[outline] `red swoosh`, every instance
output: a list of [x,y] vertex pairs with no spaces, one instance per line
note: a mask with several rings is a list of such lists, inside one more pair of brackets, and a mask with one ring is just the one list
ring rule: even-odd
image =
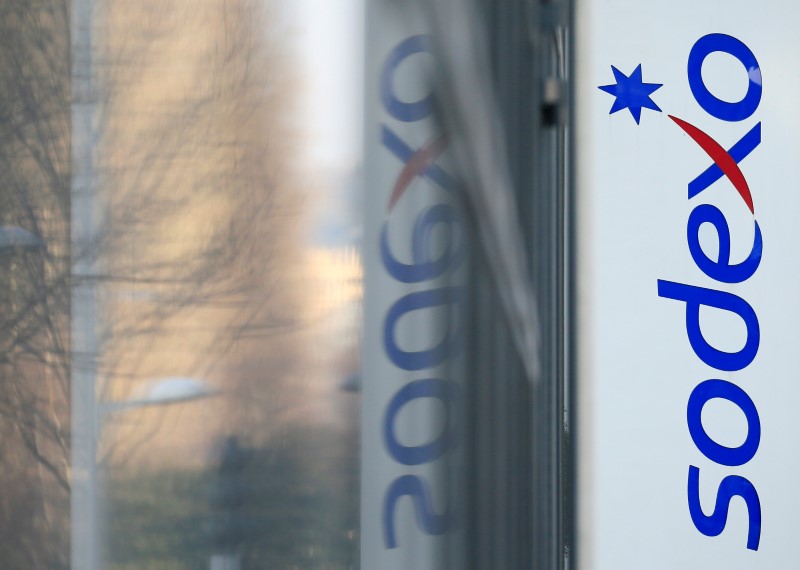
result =
[[416,177],[422,174],[425,170],[446,148],[449,142],[446,134],[435,139],[431,139],[416,152],[406,164],[398,176],[389,201],[388,209],[391,210],[409,185]]
[[725,175],[731,182],[750,210],[754,215],[754,206],[750,190],[747,182],[737,163],[724,148],[707,134],[691,124],[669,114],[669,117],[699,145],[719,167]]

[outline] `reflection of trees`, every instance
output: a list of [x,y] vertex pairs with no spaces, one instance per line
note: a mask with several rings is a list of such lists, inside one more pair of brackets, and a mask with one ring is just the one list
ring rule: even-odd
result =
[[[244,474],[247,502],[240,512],[246,531],[241,551],[243,568],[291,568],[341,570],[352,570],[358,567],[358,503],[348,498],[357,496],[358,470],[353,468],[357,434],[354,430],[346,437],[320,426],[291,430],[279,444],[254,450]],[[172,469],[135,475],[119,474],[112,485],[111,508],[114,513],[110,549],[114,553],[112,569],[140,569],[147,560],[147,568],[206,568],[212,549],[207,524],[212,516],[208,504],[208,491],[213,482],[214,473]],[[309,465],[308,454],[314,455],[315,461]]]
[[67,0],[11,0],[0,2],[0,224],[24,227],[42,238],[45,247],[35,250],[0,250],[0,492],[7,498],[0,502],[0,568],[51,569],[66,568],[68,556],[69,424],[69,318],[71,254],[98,259],[100,298],[98,390],[103,398],[125,397],[139,379],[160,375],[202,373],[212,368],[236,339],[257,337],[291,320],[267,308],[275,243],[286,227],[290,204],[274,191],[285,175],[280,166],[286,142],[274,133],[287,132],[280,114],[288,96],[279,52],[263,44],[263,25],[253,0],[215,0],[203,3],[111,0],[102,3],[97,69],[100,100],[97,117],[100,228],[97,241],[88,251],[70,252],[69,91],[69,6]]
[[[103,156],[105,197],[104,265],[111,270],[106,285],[102,376],[119,380],[208,372],[236,339],[265,333],[278,325],[263,309],[272,297],[262,293],[270,282],[276,246],[289,218],[285,210],[291,200],[279,197],[275,188],[288,186],[280,162],[288,153],[277,145],[280,133],[287,131],[281,116],[287,95],[283,58],[264,45],[264,26],[255,0],[212,0],[204,3],[108,0],[108,62],[103,68],[105,83]],[[110,397],[131,387],[120,382],[107,388]]]
[[68,343],[65,337],[69,299],[69,171],[69,130],[67,5],[64,1],[17,1],[0,2],[0,224],[23,227],[41,237],[46,246],[40,250],[3,249],[0,253],[0,287],[2,291],[0,325],[0,491],[6,499],[0,503],[0,565],[4,568],[64,568],[68,541],[63,531],[68,500]]

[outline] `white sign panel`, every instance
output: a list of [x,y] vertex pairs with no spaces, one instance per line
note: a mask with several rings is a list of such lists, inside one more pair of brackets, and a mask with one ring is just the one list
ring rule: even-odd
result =
[[800,76],[798,69],[800,4],[787,1],[738,2],[679,0],[670,3],[599,0],[583,0],[576,5],[575,134],[577,333],[578,551],[580,569],[760,569],[797,567],[795,543],[800,529],[800,488],[798,351],[800,259],[800,193],[794,187],[800,177]]
[[452,204],[453,178],[446,161],[448,143],[433,115],[431,40],[421,20],[412,18],[408,4],[380,0],[367,3],[366,133],[365,138],[366,218],[363,251],[365,267],[363,403],[362,410],[362,567],[366,570],[441,569],[449,535],[456,522],[455,489],[445,469],[455,453],[457,385],[449,375],[460,344],[457,323],[464,292],[453,283],[456,275],[463,273],[464,247],[459,218]]

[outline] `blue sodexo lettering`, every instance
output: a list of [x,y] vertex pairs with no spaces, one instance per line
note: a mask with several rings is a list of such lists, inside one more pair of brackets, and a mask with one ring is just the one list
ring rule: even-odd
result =
[[700,504],[699,491],[699,468],[691,465],[689,469],[687,490],[690,515],[695,526],[702,534],[711,537],[720,535],[726,526],[731,499],[738,496],[743,499],[747,510],[749,524],[746,545],[748,550],[758,550],[760,541],[762,521],[761,508],[759,497],[754,485],[747,479],[741,476],[731,475],[724,478],[719,487],[713,513],[709,516],[705,515]]
[[[690,53],[688,63],[688,76],[690,88],[696,100],[707,113],[721,120],[732,122],[742,121],[753,115],[759,106],[761,100],[763,87],[760,66],[753,53],[741,40],[725,34],[714,33],[704,36],[695,43]],[[713,95],[705,84],[702,75],[702,66],[708,55],[716,52],[726,53],[733,56],[741,62],[747,75],[748,84],[747,93],[741,101],[735,102],[728,102],[720,99]]]
[[427,482],[421,477],[414,475],[404,475],[395,479],[387,491],[383,512],[384,540],[386,548],[393,549],[398,546],[394,521],[394,514],[398,501],[404,496],[409,496],[413,501],[418,527],[430,535],[441,535],[448,531],[452,524],[452,515],[447,511],[440,515],[434,510],[430,491]]
[[[398,368],[408,371],[416,371],[432,368],[441,364],[453,355],[459,344],[459,340],[463,331],[461,323],[454,323],[449,316],[454,308],[458,308],[463,300],[463,287],[445,287],[411,293],[397,300],[387,313],[384,328],[384,344],[387,355]],[[441,340],[433,346],[424,350],[408,351],[401,348],[396,340],[396,331],[400,319],[416,311],[434,309],[441,306],[448,313],[448,317],[444,319],[447,324],[447,329]]]
[[[709,379],[697,385],[690,396],[687,407],[687,420],[689,432],[698,450],[709,459],[720,465],[733,466],[741,466],[750,461],[755,455],[759,447],[761,435],[761,426],[759,416],[755,405],[752,400],[742,388],[728,381],[717,379]],[[730,448],[714,441],[706,432],[702,422],[702,411],[706,403],[713,399],[724,399],[736,405],[743,413],[747,422],[747,433],[744,443],[737,447]]]
[[[463,238],[460,234],[460,223],[452,208],[446,204],[436,204],[422,212],[418,217],[412,233],[412,263],[408,264],[398,261],[392,253],[389,243],[388,227],[386,223],[381,234],[381,259],[388,273],[395,279],[403,283],[417,283],[438,278],[447,271],[457,269],[463,261],[465,252]],[[436,234],[435,229],[439,225],[447,228],[447,239],[444,249],[434,238]],[[438,256],[433,255],[437,249],[443,249]]]
[[[689,341],[696,355],[705,363],[713,368],[723,371],[738,371],[748,366],[756,357],[760,342],[760,329],[755,311],[745,300],[731,293],[663,280],[658,280],[658,296],[686,302],[686,328]],[[700,310],[702,306],[728,311],[739,316],[746,326],[746,341],[741,350],[731,353],[714,348],[705,338],[700,327]]]
[[396,46],[388,56],[381,75],[380,82],[381,99],[385,108],[391,116],[402,122],[413,122],[421,120],[429,116],[433,111],[433,93],[429,94],[417,101],[407,102],[400,99],[394,89],[394,75],[401,64],[412,55],[423,53],[429,53],[433,50],[430,35],[416,35],[408,38]]
[[[384,420],[384,441],[387,449],[396,461],[404,465],[419,465],[432,462],[444,455],[455,445],[455,431],[451,420],[450,405],[454,397],[453,384],[440,379],[424,379],[411,382],[402,387],[395,395],[388,405]],[[438,400],[443,404],[445,423],[442,433],[432,441],[423,445],[415,446],[406,446],[398,442],[395,432],[395,421],[398,414],[403,407],[414,400],[422,398],[432,398]]]
[[[745,260],[737,264],[730,264],[731,238],[729,226],[722,212],[714,206],[709,204],[703,204],[696,207],[689,216],[687,227],[687,237],[690,253],[697,266],[708,276],[717,281],[727,283],[740,283],[750,278],[758,268],[761,262],[763,246],[761,233],[758,223],[754,221],[754,240],[750,252]],[[704,223],[710,224],[716,230],[718,241],[718,253],[716,262],[708,257],[701,247],[699,239],[700,229]]]

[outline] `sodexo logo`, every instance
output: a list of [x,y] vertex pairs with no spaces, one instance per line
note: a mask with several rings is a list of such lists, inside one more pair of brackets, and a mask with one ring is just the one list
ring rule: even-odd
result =
[[[695,202],[705,190],[724,178],[732,185],[753,218],[752,246],[744,260],[734,264],[731,259],[731,228],[723,212],[711,203],[700,203],[690,213],[687,225],[687,242],[692,259],[705,275],[722,284],[740,284],[751,278],[759,268],[763,250],[762,232],[756,219],[753,193],[739,164],[761,144],[761,122],[746,131],[728,151],[701,128],[675,116],[668,115],[669,119],[691,138],[711,160],[711,164],[688,183],[688,199]],[[747,368],[757,356],[760,342],[760,329],[756,311],[744,298],[726,291],[665,280],[657,280],[657,296],[684,304],[687,339],[697,357],[710,368],[729,373]],[[691,48],[687,69],[689,87],[696,102],[712,119],[729,123],[740,123],[753,116],[759,109],[763,87],[759,63],[750,48],[737,38],[715,32],[700,38]],[[700,381],[688,397],[686,416],[689,435],[699,451],[718,465],[733,468],[745,465],[757,454],[761,437],[761,426],[757,407],[744,388],[728,380],[713,378]],[[755,484],[741,475],[731,474],[723,478],[717,489],[713,512],[706,514],[701,507],[700,492],[701,469],[691,464],[688,470],[688,510],[694,526],[705,536],[720,536],[728,521],[730,503],[739,496],[747,506],[748,527],[746,549],[758,550],[762,524],[761,504]],[[640,64],[629,76],[612,66],[616,83],[598,87],[615,97],[610,113],[628,109],[638,125],[641,121],[642,109],[662,112],[652,98],[662,84],[644,82]],[[716,53],[729,54],[742,64],[747,90],[741,101],[729,102],[715,96],[704,81],[701,69],[707,57]],[[737,406],[747,421],[747,436],[739,447],[728,447],[717,442],[705,430],[701,417],[705,405],[713,399],[727,400]],[[730,313],[744,323],[746,332],[745,344],[737,351],[729,352],[716,347],[704,336],[700,316],[703,306]],[[719,248],[714,257],[707,255],[700,243],[701,226],[713,227]]]
[[[384,410],[382,427],[385,450],[403,473],[394,479],[385,491],[382,520],[385,547],[391,550],[399,546],[396,530],[398,504],[405,497],[412,502],[418,530],[426,535],[442,535],[454,524],[454,510],[448,505],[441,514],[433,505],[447,504],[447,493],[439,487],[438,497],[429,479],[415,468],[433,463],[447,456],[456,443],[453,403],[457,395],[457,384],[450,380],[436,377],[435,370],[453,358],[460,345],[460,318],[463,288],[441,283],[463,264],[465,253],[460,219],[450,203],[443,199],[453,188],[452,178],[436,161],[447,148],[448,141],[444,135],[435,136],[418,148],[411,146],[396,132],[403,125],[415,135],[429,131],[434,125],[432,94],[410,102],[398,95],[399,71],[415,57],[431,54],[430,36],[416,35],[405,39],[395,46],[385,60],[380,80],[380,94],[386,116],[381,128],[382,145],[398,160],[398,172],[390,190],[387,206],[387,219],[381,231],[379,248],[383,268],[390,280],[411,286],[414,290],[390,301],[384,317],[383,336],[384,351],[391,365],[410,380],[396,388]],[[439,401],[444,412],[444,428],[428,434],[427,443],[420,445],[404,445],[397,434],[396,425],[403,409],[414,401],[425,399]],[[446,330],[441,338],[422,350],[407,350],[398,339],[401,321],[413,314],[441,317],[441,310],[446,312]],[[409,217],[406,210],[397,214],[395,207],[416,181],[423,195],[412,201],[412,206],[424,202],[417,215]],[[390,221],[404,234],[410,234],[410,243],[404,249],[391,244],[389,233]],[[410,259],[401,260],[397,252],[402,249],[410,250]]]

